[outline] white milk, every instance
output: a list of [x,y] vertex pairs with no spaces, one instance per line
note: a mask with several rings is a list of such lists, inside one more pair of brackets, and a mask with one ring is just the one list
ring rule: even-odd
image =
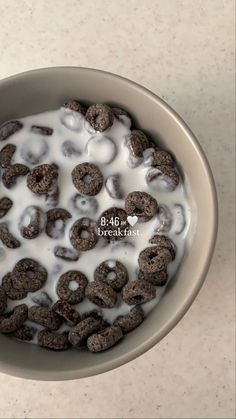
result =
[[[113,126],[104,133],[95,133],[81,115],[73,122],[73,116],[67,115],[68,128],[60,122],[64,116],[61,111],[57,110],[22,118],[23,128],[1,144],[14,144],[18,147],[13,158],[13,163],[17,162],[32,167],[22,159],[22,145],[32,140],[47,143],[48,152],[40,163],[56,163],[59,167],[59,175],[58,182],[60,190],[60,200],[57,206],[67,209],[71,212],[72,218],[67,221],[64,239],[53,239],[43,233],[35,239],[27,240],[20,235],[19,222],[26,207],[33,205],[39,206],[45,211],[49,210],[44,196],[38,197],[29,190],[26,185],[26,177],[19,178],[16,185],[11,189],[6,189],[1,182],[1,197],[6,196],[10,198],[14,204],[10,211],[0,222],[8,222],[11,233],[21,241],[21,247],[16,249],[6,249],[0,243],[0,263],[1,279],[7,272],[11,271],[18,260],[27,257],[35,259],[41,263],[48,271],[48,280],[42,290],[47,292],[55,303],[58,298],[56,292],[57,281],[61,274],[69,270],[79,270],[87,276],[88,280],[92,281],[95,268],[102,262],[108,259],[118,259],[127,267],[130,281],[136,279],[139,252],[150,245],[149,240],[155,232],[157,225],[156,217],[145,223],[138,223],[130,229],[137,234],[131,237],[127,237],[127,241],[134,245],[122,245],[121,241],[109,246],[102,247],[102,240],[94,249],[81,253],[79,260],[75,262],[67,262],[54,256],[54,246],[72,247],[69,238],[69,230],[76,219],[83,217],[71,205],[71,199],[77,191],[72,182],[71,173],[76,165],[86,161],[96,163],[100,168],[105,179],[110,175],[121,174],[121,187],[126,195],[132,191],[145,191],[154,196],[159,204],[166,204],[173,215],[173,222],[170,231],[166,234],[175,243],[177,250],[175,260],[168,265],[169,281],[173,276],[182,260],[185,248],[185,239],[188,232],[190,221],[190,209],[187,199],[184,185],[180,184],[175,190],[171,192],[164,189],[158,192],[148,187],[145,178],[148,168],[143,163],[135,168],[130,168],[127,163],[129,155],[128,149],[125,145],[125,137],[130,133],[128,117],[124,119],[125,124],[115,119]],[[124,207],[124,200],[111,198],[104,187],[96,197],[99,207],[95,219],[105,210],[111,207]],[[115,308],[102,310],[106,319],[112,321],[119,315],[128,312],[130,308],[119,298]],[[77,156],[65,157],[61,151],[62,144],[66,141],[71,141],[76,144]],[[31,125],[39,125],[51,127],[54,131],[52,136],[43,136],[30,131]],[[157,287],[157,295],[155,300],[142,306],[146,314],[157,304],[163,294],[165,287]],[[87,300],[75,306],[82,313],[98,307]],[[21,301],[29,306],[34,305],[31,299],[33,294],[29,292],[28,297]],[[20,302],[8,300],[8,307],[12,308]],[[113,143],[106,139],[102,145],[103,136],[110,138]],[[40,151],[36,144],[34,151]],[[186,224],[180,234],[175,234],[182,230],[183,224]],[[92,149],[92,140],[96,146]],[[98,152],[100,143],[102,152]],[[116,157],[112,154],[117,150]]]

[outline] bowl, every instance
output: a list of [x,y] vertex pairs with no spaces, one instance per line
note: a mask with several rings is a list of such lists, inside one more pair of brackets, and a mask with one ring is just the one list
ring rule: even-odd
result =
[[125,108],[134,118],[136,126],[146,130],[154,140],[156,139],[166,148],[173,152],[182,169],[192,212],[192,218],[187,240],[187,247],[184,259],[177,273],[167,288],[160,302],[138,328],[126,336],[120,345],[102,353],[96,354],[75,351],[67,352],[56,352],[48,351],[37,346],[14,340],[5,335],[0,335],[0,372],[31,379],[46,380],[66,380],[96,375],[120,366],[134,359],[151,348],[170,332],[186,312],[196,297],[205,279],[213,253],[217,231],[217,200],[214,182],[208,162],[197,140],[185,123],[164,101],[150,91],[127,79],[110,73],[87,68],[67,67],[58,67],[30,71],[0,81],[0,123],[12,119],[57,108],[68,98],[78,98],[82,101],[101,103],[105,102]]

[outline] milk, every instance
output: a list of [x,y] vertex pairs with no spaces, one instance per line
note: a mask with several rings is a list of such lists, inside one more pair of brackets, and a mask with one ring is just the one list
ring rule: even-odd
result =
[[[54,248],[58,245],[71,248],[69,232],[74,222],[85,215],[79,215],[71,204],[72,197],[78,192],[72,183],[71,172],[76,165],[85,162],[92,162],[98,165],[104,177],[104,182],[109,175],[120,174],[121,187],[125,196],[132,191],[145,191],[155,197],[159,205],[164,204],[168,207],[173,217],[173,221],[170,231],[166,234],[176,245],[176,259],[168,265],[169,282],[172,279],[182,261],[185,249],[185,243],[189,228],[191,214],[184,184],[180,183],[174,191],[169,191],[164,188],[158,191],[149,188],[145,178],[149,167],[142,164],[132,169],[128,164],[129,152],[124,140],[130,133],[130,125],[129,120],[126,116],[122,122],[115,118],[113,125],[103,133],[96,133],[80,114],[74,121],[73,116],[67,115],[67,126],[63,125],[64,115],[60,109],[22,118],[23,128],[1,144],[2,148],[7,144],[15,144],[17,148],[13,158],[13,163],[22,163],[27,165],[31,170],[34,166],[23,161],[23,144],[27,144],[33,139],[33,143],[40,143],[34,149],[40,151],[41,143],[46,143],[45,154],[40,164],[50,164],[55,163],[59,168],[58,184],[60,191],[60,199],[57,207],[68,209],[73,217],[66,222],[64,238],[49,238],[44,231],[37,239],[28,240],[23,238],[20,233],[19,224],[26,207],[34,205],[40,207],[46,212],[49,208],[44,196],[36,196],[26,185],[26,177],[17,178],[17,185],[7,190],[1,182],[0,187],[1,197],[8,196],[13,202],[13,206],[5,217],[0,222],[8,222],[10,231],[21,243],[21,247],[14,249],[6,249],[0,242],[0,263],[1,279],[7,272],[11,271],[18,260],[26,257],[35,259],[43,265],[48,271],[48,279],[42,290],[48,293],[55,303],[58,299],[56,288],[58,277],[69,270],[78,270],[84,273],[89,281],[93,281],[95,268],[102,262],[108,259],[117,259],[127,267],[130,281],[137,278],[138,260],[139,252],[150,245],[149,240],[154,234],[158,223],[156,217],[145,223],[139,222],[129,229],[133,234],[124,240],[132,244],[122,245],[122,241],[109,245],[104,246],[104,240],[100,238],[97,246],[91,250],[82,252],[78,261],[74,262],[61,260],[54,255]],[[112,199],[104,186],[96,197],[98,204],[98,210],[94,217],[95,222],[103,211],[111,207],[124,207],[124,199]],[[102,309],[104,318],[111,322],[119,315],[127,313],[130,308],[119,296],[116,306],[111,309]],[[157,304],[165,291],[165,287],[156,287],[157,293],[156,298],[152,301],[142,305],[146,315]],[[62,144],[66,141],[70,141],[75,144],[77,152],[75,156],[65,157],[62,152]],[[32,125],[47,126],[54,129],[52,136],[43,136],[30,130]],[[98,307],[86,299],[81,303],[74,306],[81,314]],[[33,294],[29,293],[20,303],[26,303],[29,307],[33,305],[32,298]],[[20,302],[8,300],[9,310]]]

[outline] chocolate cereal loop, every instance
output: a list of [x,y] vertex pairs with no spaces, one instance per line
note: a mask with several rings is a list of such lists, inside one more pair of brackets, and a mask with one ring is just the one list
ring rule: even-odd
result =
[[51,136],[53,133],[53,129],[49,127],[44,126],[32,125],[31,130],[34,133],[39,134],[45,136]]
[[36,194],[47,194],[55,183],[57,179],[58,175],[58,172],[54,165],[43,164],[43,165],[36,166],[29,174],[27,177],[27,185],[30,190]]
[[140,130],[132,130],[130,135],[127,140],[127,145],[131,152],[135,157],[139,157],[139,158],[143,157],[143,151],[149,147],[149,141],[145,134]]
[[11,164],[11,161],[14,154],[16,150],[16,146],[12,144],[8,144],[2,148],[0,152],[0,166],[3,168],[5,168]]
[[72,172],[72,180],[74,185],[79,192],[84,195],[93,196],[97,195],[100,191],[103,185],[103,176],[100,170],[97,166],[92,163],[85,162],[85,163],[80,164],[75,167]]
[[162,271],[159,271],[151,273],[146,273],[140,270],[139,269],[138,275],[138,279],[147,281],[148,282],[156,286],[165,286],[167,282],[168,278],[167,268]]
[[128,281],[128,273],[126,267],[120,261],[111,259],[112,260],[107,260],[101,263],[96,269],[94,273],[94,279],[97,281],[101,281],[106,283],[111,286],[114,290],[115,291],[119,292]]
[[3,318],[2,316],[0,319],[0,331],[1,333],[5,333],[7,334],[12,333],[19,329],[27,319],[28,315],[28,308],[25,304],[21,304],[21,305],[16,306],[11,313],[6,313]]
[[86,113],[85,118],[94,129],[96,131],[103,132],[111,126],[112,126],[114,118],[114,115],[110,107],[105,104],[94,104],[89,107]]
[[28,292],[34,292],[38,290],[43,286],[47,279],[48,274],[45,268],[40,264],[36,261],[30,258],[24,258],[17,262],[13,270],[12,275],[12,282],[14,287],[20,290],[24,290]]
[[71,329],[69,333],[69,340],[74,347],[81,347],[86,346],[87,340],[90,335],[96,332],[100,329],[102,318],[87,317],[79,322],[76,326]]
[[80,316],[79,312],[72,307],[68,302],[60,300],[59,300],[53,305],[52,310],[65,320],[66,323],[70,326],[72,326],[76,324],[80,321]]
[[11,249],[15,249],[21,246],[21,244],[19,240],[14,236],[13,236],[9,230],[8,225],[7,223],[2,223],[4,222],[0,223],[0,240],[7,248]]
[[45,214],[40,207],[34,206],[30,206],[28,207],[27,207],[22,215],[19,225],[21,234],[24,238],[29,240],[34,239],[40,235],[44,229],[46,222],[46,218]]
[[157,246],[152,246],[154,247],[149,247],[140,252],[138,260],[139,266],[142,271],[146,273],[151,273],[165,270],[167,266],[172,260],[172,256],[170,251],[166,248],[161,248]]
[[59,333],[53,332],[49,330],[45,329],[47,330],[43,330],[38,333],[38,343],[41,347],[57,351],[70,349],[71,345],[68,339],[68,332]]
[[114,321],[114,325],[118,325],[121,329],[124,334],[129,332],[133,330],[141,324],[144,319],[144,313],[141,306],[137,305],[130,310],[130,312],[122,316],[116,317],[118,318]]
[[165,248],[169,250],[171,254],[173,260],[175,259],[176,251],[176,247],[172,241],[167,236],[163,235],[155,234],[149,241],[149,243],[154,244],[158,247],[163,248]]
[[147,302],[150,301],[156,297],[156,291],[155,287],[151,284],[143,280],[134,280],[136,281],[132,281],[125,285],[122,291],[122,297],[125,302],[130,305],[142,304]]
[[33,340],[35,333],[36,335],[37,330],[36,328],[27,326],[28,325],[23,324],[19,329],[14,332],[14,337],[20,340],[26,341],[30,341]]
[[62,321],[61,317],[56,314],[52,309],[45,307],[35,306],[33,306],[29,308],[28,317],[32,322],[39,324],[51,330],[58,330],[61,325]]
[[79,251],[87,251],[93,249],[96,245],[98,239],[96,231],[96,224],[90,219],[85,217],[76,221],[71,228],[70,233],[70,240],[73,247]]
[[68,248],[61,246],[56,246],[54,249],[54,254],[56,257],[66,261],[74,262],[78,260],[80,256],[79,252],[76,249],[72,248]]
[[169,191],[171,191],[175,190],[178,185],[180,181],[180,177],[176,169],[168,165],[163,165],[161,166],[156,166],[149,169],[146,175],[146,179],[147,183],[154,187],[155,187],[155,183],[160,182],[165,182]]
[[64,107],[76,112],[81,113],[83,115],[85,115],[86,112],[86,108],[82,105],[81,106],[80,102],[74,99],[70,99],[64,103],[63,106]]
[[0,127],[0,142],[5,140],[9,138],[12,135],[23,128],[23,124],[20,121],[14,120],[3,123]]
[[88,283],[86,276],[82,272],[76,271],[71,270],[61,275],[58,281],[56,289],[57,294],[59,298],[71,304],[76,304],[82,302],[85,296],[85,289]]
[[123,335],[121,328],[118,326],[110,326],[105,329],[90,336],[87,341],[87,346],[90,352],[94,352],[94,353],[103,351],[108,349],[112,347],[116,344],[122,339]]
[[133,216],[137,216],[139,221],[147,222],[148,221],[155,215],[157,214],[158,206],[156,199],[155,199],[149,194],[145,192],[135,191],[128,194],[125,201],[125,209],[127,214]]
[[13,204],[12,200],[11,199],[7,197],[2,197],[4,198],[0,198],[0,219],[4,217],[9,211],[12,208]]
[[152,155],[152,165],[155,166],[163,166],[161,165],[173,166],[174,164],[174,160],[170,153],[164,150],[155,149]]
[[23,290],[20,290],[16,288],[14,288],[12,280],[12,274],[13,273],[9,272],[2,278],[2,286],[8,298],[12,300],[19,300],[24,299],[27,295],[27,291]]
[[67,220],[71,218],[72,216],[69,211],[66,210],[62,208],[55,208],[48,210],[46,216],[47,214],[46,232],[49,237],[56,239],[61,238],[64,236],[65,228]]
[[2,181],[5,187],[9,189],[16,185],[17,180],[19,177],[23,177],[27,175],[29,172],[29,168],[26,166],[22,164],[17,163],[12,165],[7,166],[2,176]]
[[107,284],[99,281],[93,281],[95,282],[90,282],[87,286],[85,292],[85,296],[92,302],[100,307],[107,308],[111,308],[115,306],[117,299],[117,295],[110,285]]

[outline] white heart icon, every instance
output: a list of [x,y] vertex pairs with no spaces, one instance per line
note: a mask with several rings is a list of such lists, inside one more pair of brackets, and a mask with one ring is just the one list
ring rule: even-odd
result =
[[136,216],[128,216],[127,219],[128,223],[132,226],[134,226],[138,221],[138,217]]

